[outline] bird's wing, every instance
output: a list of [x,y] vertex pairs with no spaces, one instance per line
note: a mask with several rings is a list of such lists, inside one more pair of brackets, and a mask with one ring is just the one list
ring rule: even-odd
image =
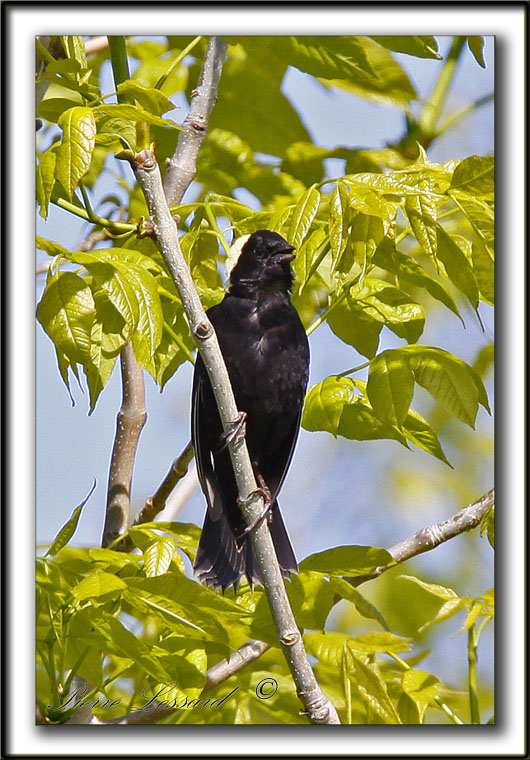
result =
[[293,420],[289,430],[288,434],[284,436],[280,450],[275,454],[276,462],[283,461],[283,467],[281,472],[268,473],[265,476],[273,498],[274,499],[281,489],[292,459],[298,437],[302,412],[302,407],[299,411]]
[[213,455],[209,442],[210,437],[204,412],[204,395],[208,381],[205,368],[198,356],[194,374],[192,398],[192,440],[194,448],[200,485],[207,501],[209,513],[212,520],[217,521],[222,513],[222,503],[219,487],[215,473]]

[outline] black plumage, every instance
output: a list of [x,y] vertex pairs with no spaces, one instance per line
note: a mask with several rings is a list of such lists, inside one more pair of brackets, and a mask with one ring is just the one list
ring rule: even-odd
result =
[[[271,499],[269,526],[282,572],[285,578],[297,570],[297,564],[276,500],[288,468],[298,435],[302,408],[308,379],[309,349],[305,330],[289,298],[294,277],[291,265],[294,249],[276,232],[261,230],[252,234],[246,242],[231,273],[229,289],[222,302],[208,310],[207,314],[215,330],[224,357],[239,411],[246,413],[246,441],[257,480],[269,488]],[[194,568],[199,579],[214,587],[236,587],[241,577],[246,576],[250,583],[261,581],[253,549],[237,499],[238,494],[228,448],[224,443],[222,428],[214,396],[204,364],[198,355],[194,374],[192,408],[192,435],[201,486],[208,505]]]

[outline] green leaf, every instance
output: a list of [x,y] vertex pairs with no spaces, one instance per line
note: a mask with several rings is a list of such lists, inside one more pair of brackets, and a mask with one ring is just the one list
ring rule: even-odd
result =
[[90,289],[84,280],[72,272],[61,272],[55,275],[50,272],[45,290],[38,307],[37,316],[44,329],[55,345],[61,375],[68,388],[67,367],[71,366],[75,374],[77,364],[84,364],[90,361],[91,334],[95,315],[95,303]]
[[280,36],[273,38],[272,50],[282,61],[316,77],[327,79],[354,79],[360,73],[376,79],[377,75],[370,64],[359,38],[342,36],[317,37],[313,36]]
[[395,334],[411,343],[416,342],[422,333],[425,321],[424,310],[419,304],[412,302],[410,296],[385,282],[366,277],[363,284],[357,284],[350,288],[345,298],[329,313],[328,324],[336,335],[344,341],[352,345],[361,353],[369,358],[373,357],[377,349],[380,330],[384,324]]
[[480,527],[480,531],[481,535],[486,532],[488,540],[490,544],[493,549],[495,548],[495,509],[493,505],[483,517],[481,521]]
[[96,480],[94,483],[85,499],[76,507],[67,523],[63,526],[52,542],[45,556],[54,556],[65,546],[66,546],[75,532],[83,508],[92,494],[96,486]]
[[432,626],[444,621],[448,619],[456,614],[468,604],[468,599],[450,599],[442,604],[435,616],[424,624],[418,629],[418,633],[422,633]]
[[302,421],[303,427],[310,431],[323,430],[330,432],[336,437],[343,411],[345,405],[353,403],[355,398],[355,392],[353,383],[348,377],[330,376],[320,383],[313,386],[306,396]]
[[444,288],[442,284],[432,278],[414,258],[402,253],[396,253],[394,259],[386,249],[388,238],[384,238],[373,257],[372,263],[397,275],[403,283],[408,283],[425,289],[434,298],[442,303],[456,315],[464,323],[457,306],[451,294]]
[[89,170],[95,143],[96,126],[93,109],[84,107],[74,107],[62,114],[58,122],[63,131],[62,140],[57,149],[57,157],[55,171],[56,178],[62,185],[70,200],[80,180]]
[[67,57],[76,61],[80,64],[80,68],[85,69],[87,68],[87,62],[83,37],[79,35],[70,35],[66,36],[61,36],[61,42]]
[[386,621],[376,607],[372,604],[360,593],[358,589],[351,585],[345,578],[335,577],[331,578],[331,584],[333,591],[343,599],[353,603],[359,614],[368,619],[376,620],[384,629],[389,630]]
[[411,640],[391,633],[381,632],[365,634],[355,637],[339,632],[325,632],[323,633],[309,633],[304,635],[304,641],[308,654],[314,655],[324,663],[339,667],[344,653],[345,652],[354,656],[363,656],[386,652],[397,653],[410,650]]
[[100,571],[99,573],[93,573],[89,576],[85,578],[71,590],[72,595],[79,601],[85,601],[89,599],[101,599],[101,597],[114,597],[120,594],[126,587],[125,581],[117,575]]
[[495,284],[494,280],[495,272],[494,262],[482,241],[472,243],[472,257],[473,269],[479,288],[483,300],[490,305],[494,305],[495,295]]
[[365,384],[343,377],[331,376],[312,388],[307,395],[302,420],[304,428],[311,431],[320,430],[331,432],[334,436],[338,434],[353,440],[373,440],[389,438],[394,439],[406,446],[406,440],[403,434],[395,427],[381,421],[375,414],[364,396],[358,395],[353,390],[358,387],[364,395]]
[[[89,606],[78,611],[74,616],[69,633],[77,639],[77,646],[88,645],[99,650],[99,658],[102,653],[129,659],[158,683],[169,684],[173,680],[170,675],[160,664],[157,657],[152,654],[147,646],[133,633],[124,626],[118,619],[99,607]],[[118,581],[123,580],[112,575]]]
[[483,68],[487,68],[486,67],[483,50],[484,46],[484,37],[480,36],[468,36],[467,41],[469,48],[478,64]]
[[39,249],[44,251],[51,256],[56,256],[67,257],[70,252],[58,243],[44,239],[37,235],[36,238],[36,247]]
[[[223,68],[222,91],[210,118],[210,129],[219,128],[235,133],[255,151],[276,156],[283,157],[292,143],[300,141],[311,142],[311,138],[296,111],[280,89],[288,65],[279,61],[266,50],[252,50],[245,48],[243,55],[237,59],[229,57]],[[233,119],[236,112],[238,119]]]
[[372,547],[351,545],[336,547],[309,556],[300,563],[300,570],[307,571],[313,571],[333,576],[354,576],[370,574],[378,567],[396,564],[390,554],[385,550]]
[[453,174],[450,191],[457,189],[465,192],[475,197],[486,196],[484,197],[492,196],[495,190],[494,179],[494,160],[493,156],[478,156],[474,155],[466,158],[460,161]]
[[441,349],[425,346],[408,346],[401,349],[409,354],[410,365],[414,373],[416,381],[421,385],[451,414],[470,426],[474,427],[479,401],[479,384],[483,385],[480,379],[466,363],[449,353]]
[[443,462],[453,469],[443,450],[436,434],[427,421],[415,410],[410,408],[401,429],[406,438],[421,449]]
[[405,423],[414,392],[414,376],[410,368],[407,356],[400,351],[386,350],[372,360],[367,386],[367,395],[374,411],[381,420],[399,427]]
[[332,256],[332,268],[335,269],[340,261],[347,242],[348,232],[351,217],[349,192],[347,186],[342,183],[338,183],[331,197],[329,205],[329,234]]
[[286,585],[289,598],[298,626],[305,629],[323,630],[329,613],[335,603],[335,589],[331,583],[319,573],[308,571],[301,571],[299,575],[293,575]]
[[375,355],[379,344],[379,336],[384,324],[372,315],[364,305],[356,302],[350,292],[346,297],[329,313],[327,321],[332,331],[342,340],[350,345],[354,346],[356,350],[364,356],[371,358]]
[[403,36],[375,36],[371,35],[370,38],[379,44],[388,49],[395,52],[407,54],[422,58],[428,58],[442,60],[443,57],[438,53],[438,44],[435,38],[431,36],[415,36],[411,35]]
[[[355,175],[344,178],[344,183],[350,191],[350,202],[353,209],[369,216],[376,217],[381,220],[386,232],[393,226],[398,206],[397,202],[385,199],[383,195],[364,183],[355,181]],[[352,226],[356,225],[354,220]]]
[[399,578],[413,582],[426,591],[444,601],[449,601],[460,600],[459,596],[452,588],[437,584],[428,583],[414,576],[406,575],[401,575]]
[[405,210],[412,229],[420,245],[426,254],[436,261],[437,251],[437,235],[436,224],[437,216],[436,205],[431,195],[424,194],[416,196],[407,196],[405,200]]
[[457,613],[467,605],[469,600],[466,598],[461,598],[453,589],[437,584],[428,583],[414,576],[402,575],[401,579],[411,581],[429,593],[440,599],[442,603],[434,617],[422,625],[418,630],[419,634],[433,625],[440,623]]
[[[381,219],[372,215],[357,211],[351,219],[351,231],[348,243],[348,248],[351,248],[353,255],[353,261],[359,265],[362,274],[359,285],[362,286],[363,282],[363,278],[371,263],[373,255],[384,236],[384,227]],[[344,255],[338,267],[339,271],[348,272],[351,268],[351,264],[347,255]]]
[[463,212],[479,239],[484,243],[493,254],[495,238],[495,230],[494,225],[495,221],[494,206],[493,201],[487,198],[482,198],[476,197],[466,192],[458,190],[451,190],[451,197],[457,204],[459,209]]
[[368,713],[374,712],[386,724],[400,724],[401,720],[391,700],[385,683],[380,674],[376,664],[372,663],[369,664],[359,657],[354,655],[355,671],[354,682],[362,699],[366,705]]
[[138,301],[139,313],[137,328],[132,337],[132,344],[135,355],[141,365],[155,376],[156,371],[153,356],[162,339],[163,319],[163,313],[155,278],[139,265],[129,264],[127,268],[130,283],[134,290]]
[[144,551],[145,570],[147,577],[154,577],[162,575],[167,572],[173,558],[177,553],[177,546],[172,538],[165,537],[152,542],[147,547]]
[[288,241],[298,250],[308,235],[312,223],[318,211],[320,200],[320,195],[316,187],[312,186],[300,197],[292,215],[287,236]]
[[321,80],[324,85],[340,88],[372,102],[383,103],[402,108],[417,97],[415,90],[405,72],[388,51],[367,37],[359,37],[357,39],[362,48],[374,75],[369,74],[359,70],[350,78]]
[[158,126],[168,126],[183,132],[183,128],[172,121],[161,117],[148,111],[140,106],[127,105],[123,104],[105,104],[96,106],[90,109],[97,119],[104,117],[112,117],[119,118],[132,123],[145,122]]
[[83,100],[80,95],[76,94],[69,98],[65,97],[50,97],[48,94],[54,85],[51,85],[45,97],[38,105],[36,111],[36,116],[52,123],[57,123],[62,114],[73,107],[82,105]]
[[321,252],[323,246],[327,244],[328,239],[326,232],[323,228],[319,228],[312,231],[302,244],[296,254],[296,257],[293,263],[293,268],[296,278],[300,285],[299,292],[307,285],[317,254]]
[[433,702],[439,691],[439,679],[433,675],[424,671],[411,669],[405,672],[402,677],[402,687],[404,692],[415,704],[418,710],[419,718],[419,722],[422,723],[426,709]]
[[170,522],[161,522],[144,523],[138,526],[135,526],[134,530],[143,530],[141,529],[153,530],[155,529],[170,533],[177,543],[196,547],[199,542],[201,531],[199,527],[192,523]]
[[117,268],[109,263],[97,261],[92,264],[86,264],[88,270],[93,274],[92,287],[94,298],[97,304],[99,291],[103,291],[105,295],[122,317],[129,329],[128,336],[136,330],[140,314],[140,307],[135,289],[129,278],[129,265]]
[[39,181],[37,184],[37,199],[40,206],[40,215],[46,219],[48,215],[48,208],[55,182],[56,161],[57,159],[56,151],[58,146],[54,144],[44,153],[40,156],[38,168],[39,168]]
[[152,87],[148,87],[137,81],[129,79],[119,83],[117,87],[118,94],[124,94],[132,97],[139,103],[142,108],[155,115],[160,116],[164,113],[175,108],[174,105],[168,97],[158,90]]
[[437,250],[438,254],[438,258],[443,264],[448,277],[453,283],[467,298],[475,310],[478,308],[478,289],[475,276],[467,258],[455,241],[447,233],[440,225],[437,225],[438,237]]

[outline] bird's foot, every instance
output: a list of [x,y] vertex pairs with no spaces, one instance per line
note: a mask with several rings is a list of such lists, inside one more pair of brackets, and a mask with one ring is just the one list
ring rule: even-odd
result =
[[[249,498],[256,496],[262,496],[264,504],[264,509],[261,514],[256,517],[239,535],[236,539],[239,541],[261,523],[266,518],[269,525],[272,521],[273,514],[272,510],[273,506],[272,498],[270,490],[262,477],[258,472],[257,478],[259,485],[257,489],[249,494]],[[241,506],[241,500],[238,499],[238,502]]]
[[220,437],[219,449],[217,449],[217,453],[221,452],[233,441],[239,442],[246,436],[246,428],[247,412],[239,412],[238,417],[231,425],[231,429],[227,432],[223,432]]

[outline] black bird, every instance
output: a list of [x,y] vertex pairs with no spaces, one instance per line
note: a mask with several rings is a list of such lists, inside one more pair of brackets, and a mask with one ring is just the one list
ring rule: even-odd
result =
[[[222,302],[208,310],[207,314],[215,330],[226,364],[238,409],[242,413],[248,449],[257,481],[269,507],[268,520],[282,574],[287,578],[299,569],[279,509],[277,498],[291,460],[298,435],[303,402],[308,379],[309,349],[305,329],[289,298],[294,276],[291,266],[294,248],[276,232],[260,230],[249,236],[231,273],[229,289]],[[198,355],[195,367],[192,406],[192,436],[200,481],[208,506],[194,567],[197,577],[214,588],[236,586],[244,575],[251,584],[261,580],[248,530],[237,502],[238,492],[231,462],[212,389],[204,364]]]

